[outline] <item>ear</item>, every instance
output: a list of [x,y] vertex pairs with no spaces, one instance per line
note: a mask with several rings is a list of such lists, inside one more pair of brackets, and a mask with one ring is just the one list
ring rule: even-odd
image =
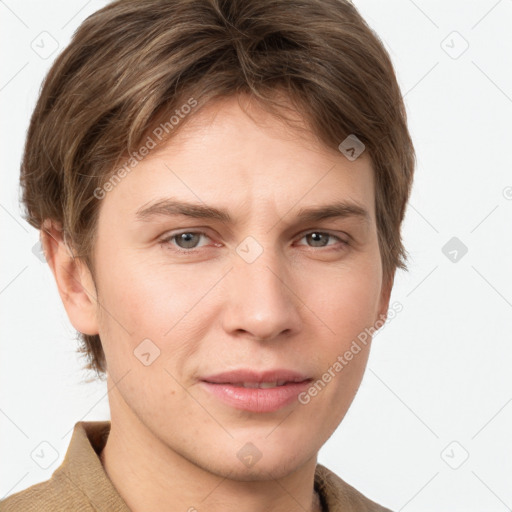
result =
[[379,303],[378,312],[378,318],[385,322],[387,318],[389,307],[390,297],[393,286],[394,280],[394,273],[386,280],[388,281],[383,281]]
[[45,220],[40,232],[40,238],[47,262],[55,278],[60,296],[71,323],[76,330],[84,334],[93,335],[98,333],[97,310],[97,295],[95,285],[90,271],[83,261],[75,257],[63,236],[62,228],[51,220]]

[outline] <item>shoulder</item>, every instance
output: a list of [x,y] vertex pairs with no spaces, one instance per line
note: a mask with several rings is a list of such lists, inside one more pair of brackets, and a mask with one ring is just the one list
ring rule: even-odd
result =
[[343,480],[333,472],[321,464],[317,464],[315,474],[315,487],[321,495],[326,505],[329,512],[392,512],[390,509],[386,508],[371,500],[349,484]]
[[100,511],[117,512],[129,512],[129,508],[116,490],[105,471],[99,458],[99,454],[104,446],[110,430],[110,421],[94,421],[88,422],[80,421],[75,424],[70,442],[64,459],[59,467],[53,473],[49,480],[39,483],[12,495],[0,502],[0,512],[59,512],[63,511],[84,512],[96,512]]
[[88,502],[79,490],[73,486],[64,473],[60,472],[53,474],[50,479],[31,486],[26,489],[11,495],[0,502],[0,512],[55,512],[61,510],[70,510],[88,512],[93,510]]

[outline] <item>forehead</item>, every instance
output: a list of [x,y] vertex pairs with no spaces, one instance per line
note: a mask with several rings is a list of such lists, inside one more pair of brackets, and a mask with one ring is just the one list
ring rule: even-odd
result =
[[240,215],[261,215],[273,214],[282,217],[291,210],[303,212],[311,206],[344,202],[365,211],[370,220],[374,217],[374,182],[371,161],[365,153],[352,162],[335,148],[329,148],[321,144],[304,123],[301,130],[294,129],[268,112],[252,104],[244,103],[242,109],[236,97],[206,105],[193,115],[174,136],[150,152],[108,193],[102,206],[107,212],[114,208],[134,221],[143,218],[145,209],[166,199],[179,200],[221,210],[233,221]]

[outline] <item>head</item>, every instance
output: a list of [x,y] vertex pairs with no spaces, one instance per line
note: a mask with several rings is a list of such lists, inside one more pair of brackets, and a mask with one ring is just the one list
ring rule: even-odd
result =
[[[69,318],[79,334],[89,367],[117,382],[115,406],[119,416],[136,418],[164,444],[206,465],[217,459],[227,474],[231,466],[220,457],[236,440],[259,443],[270,465],[260,464],[262,475],[278,462],[283,471],[306,460],[317,452],[345,415],[361,381],[368,356],[369,342],[339,371],[333,368],[361,333],[386,318],[395,271],[406,268],[406,253],[401,240],[400,229],[411,187],[415,159],[403,103],[390,59],[381,42],[349,1],[333,0],[287,2],[202,0],[190,1],[123,0],[111,4],[86,19],[48,73],[30,124],[20,178],[28,221],[39,230]],[[223,404],[202,387],[205,376],[240,368],[294,368],[315,382],[331,369],[329,383],[308,400],[258,415]],[[357,141],[357,158],[347,158],[346,141]],[[267,427],[295,411],[270,437]],[[314,441],[297,450],[306,436]],[[323,214],[305,215],[317,208]],[[217,444],[208,443],[213,431]]]

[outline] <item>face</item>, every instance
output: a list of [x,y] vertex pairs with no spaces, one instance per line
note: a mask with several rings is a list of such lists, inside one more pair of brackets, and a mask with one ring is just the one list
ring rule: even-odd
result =
[[[247,105],[248,116],[234,98],[209,105],[195,116],[171,141],[150,153],[102,199],[95,247],[96,283],[99,304],[94,317],[103,344],[111,383],[118,382],[110,396],[112,421],[124,422],[164,451],[169,450],[214,473],[241,480],[284,476],[313,458],[343,419],[358,389],[367,361],[369,343],[348,361],[344,356],[358,335],[386,314],[390,290],[383,285],[375,217],[373,169],[365,153],[354,161],[295,132],[254,105]],[[261,389],[240,387],[241,381],[252,387],[256,381],[268,381]],[[312,213],[334,205],[329,215]],[[249,453],[257,463],[239,463]],[[288,382],[278,387],[276,381]]]

